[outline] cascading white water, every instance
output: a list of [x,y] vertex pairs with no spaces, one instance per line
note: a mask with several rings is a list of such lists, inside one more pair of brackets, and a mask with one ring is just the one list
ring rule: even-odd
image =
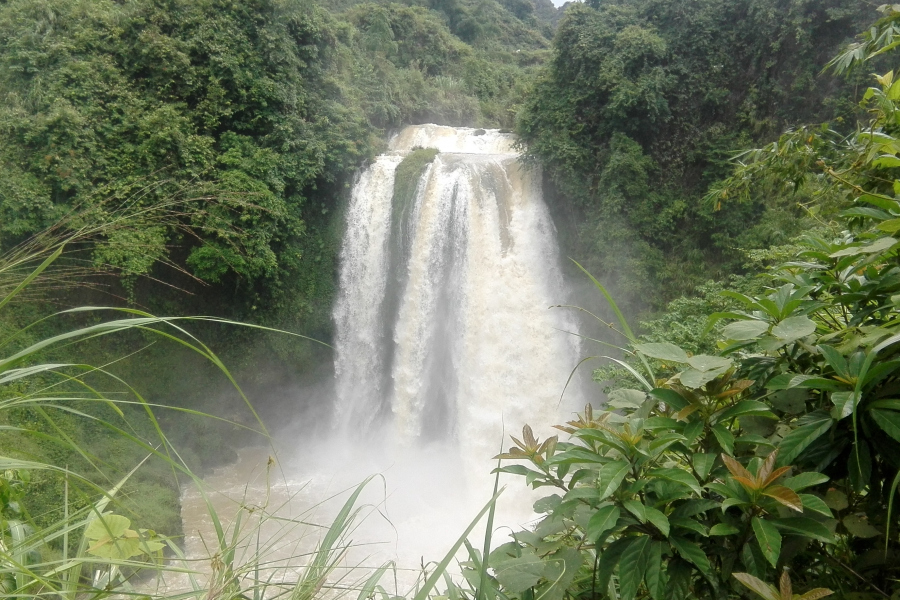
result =
[[[565,313],[548,307],[566,301],[552,222],[542,198],[539,170],[521,165],[513,136],[495,131],[425,125],[408,127],[390,141],[389,150],[361,175],[353,191],[341,256],[340,293],[335,310],[336,331],[337,422],[355,431],[384,432],[387,437],[406,445],[444,439],[457,447],[468,471],[490,472],[489,458],[498,451],[504,426],[507,434],[519,431],[524,423],[546,427],[559,421],[559,396],[578,358],[577,339],[562,332],[575,329]],[[395,173],[403,158],[416,147],[437,149],[439,153],[421,176],[411,206],[400,205],[405,199],[394,197]]]
[[[241,460],[207,479],[224,514],[236,506],[266,506],[280,517],[263,532],[271,578],[290,573],[317,538],[284,528],[285,519],[330,522],[347,491],[375,472],[384,475],[359,501],[373,512],[353,534],[354,547],[346,559],[349,565],[376,566],[393,559],[400,569],[395,581],[410,588],[419,576],[418,566],[443,556],[491,495],[493,456],[527,422],[541,438],[558,432],[550,428],[584,403],[572,389],[566,406],[558,407],[561,393],[580,356],[569,313],[548,307],[568,301],[559,268],[554,229],[542,197],[539,171],[521,165],[512,136],[497,132],[426,125],[410,127],[391,139],[390,150],[362,172],[352,192],[341,256],[339,297],[334,310],[336,325],[336,432],[281,425],[276,472],[269,473],[269,448],[241,450]],[[199,559],[215,533],[207,513],[207,497],[187,488],[182,498],[188,556]],[[531,518],[531,498],[520,477],[506,476],[513,489],[500,498],[495,526],[507,532]],[[440,151],[424,170],[411,197],[395,197],[395,175],[404,158],[419,146]],[[255,535],[243,551],[250,553],[261,538]],[[324,513],[314,520],[307,515],[312,509]],[[319,503],[336,492],[339,501]]]

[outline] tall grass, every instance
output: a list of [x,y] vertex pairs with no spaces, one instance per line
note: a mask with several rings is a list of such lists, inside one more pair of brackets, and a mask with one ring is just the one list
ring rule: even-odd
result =
[[[133,308],[81,307],[54,314],[92,315],[94,322],[23,344],[23,335],[33,324],[0,338],[0,417],[12,409],[31,408],[47,422],[50,432],[39,432],[11,425],[0,425],[0,436],[36,436],[76,453],[93,470],[107,476],[102,463],[52,418],[55,411],[95,423],[142,449],[147,458],[121,479],[108,486],[97,485],[94,478],[51,461],[31,460],[0,450],[0,583],[3,595],[18,598],[102,598],[110,595],[212,600],[282,598],[309,600],[355,595],[358,600],[396,598],[381,583],[382,578],[396,568],[390,563],[363,570],[347,569],[345,563],[361,513],[359,498],[369,479],[354,489],[328,526],[312,526],[306,515],[286,519],[266,500],[262,506],[242,501],[231,516],[218,512],[199,478],[186,464],[156,418],[160,410],[172,410],[217,419],[190,409],[155,406],[103,365],[97,366],[57,357],[76,357],[79,342],[135,331],[189,349],[214,364],[244,400],[257,422],[250,428],[267,438],[269,433],[230,371],[214,352],[186,329],[184,317],[158,317]],[[198,487],[213,526],[214,538],[206,541],[206,557],[188,556],[178,541],[146,529],[132,529],[130,519],[116,513],[118,495],[132,476],[150,458],[163,461],[174,474]],[[78,280],[84,265],[56,267],[68,247],[105,235],[109,230],[99,226],[71,230],[53,229],[0,256],[0,312],[37,290],[69,285]],[[73,510],[66,492],[59,520],[39,528],[27,515],[29,473],[49,471],[66,479],[93,491],[95,500],[86,506]],[[448,567],[480,519],[492,509],[500,490],[493,496],[442,560],[422,576],[410,594],[414,600],[430,598],[442,580],[453,595],[486,598],[477,589],[463,590],[447,577]],[[139,406],[150,425],[151,437],[141,435],[127,424],[126,409]],[[122,418],[124,426],[76,407],[95,402]],[[276,556],[275,546],[297,531],[301,532],[290,556]],[[128,397],[107,393],[95,382],[105,380],[128,390]],[[214,317],[195,317],[191,319],[231,323]],[[112,220],[110,227],[123,226],[124,220]],[[276,536],[261,533],[275,526]],[[490,548],[490,526],[484,546]]]

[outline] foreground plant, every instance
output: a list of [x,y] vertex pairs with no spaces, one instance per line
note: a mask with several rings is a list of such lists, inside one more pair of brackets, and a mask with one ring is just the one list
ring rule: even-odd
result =
[[792,588],[791,580],[787,569],[785,569],[779,581],[779,589],[776,588],[747,573],[735,573],[734,576],[741,584],[765,600],[818,600],[833,594],[833,591],[823,588],[818,588],[801,595],[793,593]]
[[[533,531],[520,532],[489,556],[497,586],[505,594],[529,599],[563,593],[576,597],[667,600],[734,597],[744,593],[737,581],[768,600],[823,597],[830,593],[857,599],[891,598],[900,591],[897,494],[900,487],[900,221],[900,143],[898,136],[900,86],[893,71],[878,76],[862,102],[872,118],[865,126],[845,137],[826,127],[791,132],[771,146],[744,154],[735,176],[710,193],[709,200],[720,205],[783,182],[810,187],[845,202],[846,210],[800,241],[794,258],[765,272],[770,286],[761,294],[724,293],[738,308],[710,315],[706,333],[724,321],[714,354],[693,354],[667,342],[644,343],[636,337],[615,307],[624,341],[623,356],[607,357],[621,368],[630,384],[610,392],[604,415],[591,408],[561,428],[571,439],[537,441],[529,431],[502,459],[529,463],[502,467],[503,471],[524,476],[529,484],[557,490],[534,505],[544,516]],[[844,69],[890,51],[900,45],[900,7],[884,5],[884,18],[833,65]],[[767,585],[788,565],[798,581],[782,574],[780,590]],[[611,303],[611,296],[593,280]]]

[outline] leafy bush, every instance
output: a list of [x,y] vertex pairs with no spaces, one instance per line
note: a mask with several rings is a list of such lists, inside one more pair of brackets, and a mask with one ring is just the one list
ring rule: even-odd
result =
[[[709,201],[727,206],[730,199],[750,196],[756,186],[788,181],[793,189],[806,184],[845,198],[850,206],[821,228],[798,239],[790,259],[767,269],[768,289],[720,292],[731,305],[708,316],[703,332],[692,336],[695,349],[714,348],[714,354],[692,353],[668,341],[641,342],[621,320],[628,360],[613,359],[638,387],[611,391],[606,412],[598,415],[590,405],[577,419],[557,427],[571,436],[569,441],[534,439],[529,427],[501,459],[529,463],[501,467],[501,471],[522,475],[531,486],[555,488],[534,506],[544,516],[533,531],[519,532],[488,556],[495,588],[508,597],[589,597],[674,599],[737,597],[745,586],[764,598],[791,598],[795,587],[812,599],[834,592],[843,598],[888,598],[900,592],[898,489],[900,485],[900,265],[900,142],[897,138],[899,86],[892,71],[880,76],[863,98],[871,121],[847,137],[825,127],[792,131],[770,146],[746,154],[734,177],[710,193]],[[900,11],[885,5],[885,16],[861,41],[832,62],[839,68],[853,67],[893,48],[900,37]],[[716,327],[716,346],[701,338]],[[780,590],[768,585],[780,577]],[[780,574],[788,566],[794,577]]]
[[710,184],[730,174],[729,160],[739,149],[776,138],[787,126],[830,119],[852,125],[857,115],[854,83],[817,76],[826,62],[855,33],[872,22],[872,8],[854,1],[758,0],[673,2],[668,0],[607,0],[573,4],[567,9],[554,38],[552,58],[540,72],[520,114],[516,129],[527,146],[527,154],[542,165],[559,192],[551,196],[556,214],[575,235],[567,238],[565,251],[616,290],[621,303],[635,314],[661,310],[665,304],[710,279],[722,280],[743,270],[743,250],[782,244],[812,224],[798,204],[810,198],[760,195],[722,215],[698,200]]

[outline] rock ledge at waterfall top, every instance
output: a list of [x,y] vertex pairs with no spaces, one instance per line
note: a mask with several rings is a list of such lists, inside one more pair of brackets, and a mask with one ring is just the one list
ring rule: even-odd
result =
[[391,153],[405,154],[417,147],[434,148],[443,153],[481,154],[492,155],[515,155],[520,154],[515,147],[516,135],[489,129],[459,128],[430,124],[409,126],[392,136],[389,142],[389,149]]

